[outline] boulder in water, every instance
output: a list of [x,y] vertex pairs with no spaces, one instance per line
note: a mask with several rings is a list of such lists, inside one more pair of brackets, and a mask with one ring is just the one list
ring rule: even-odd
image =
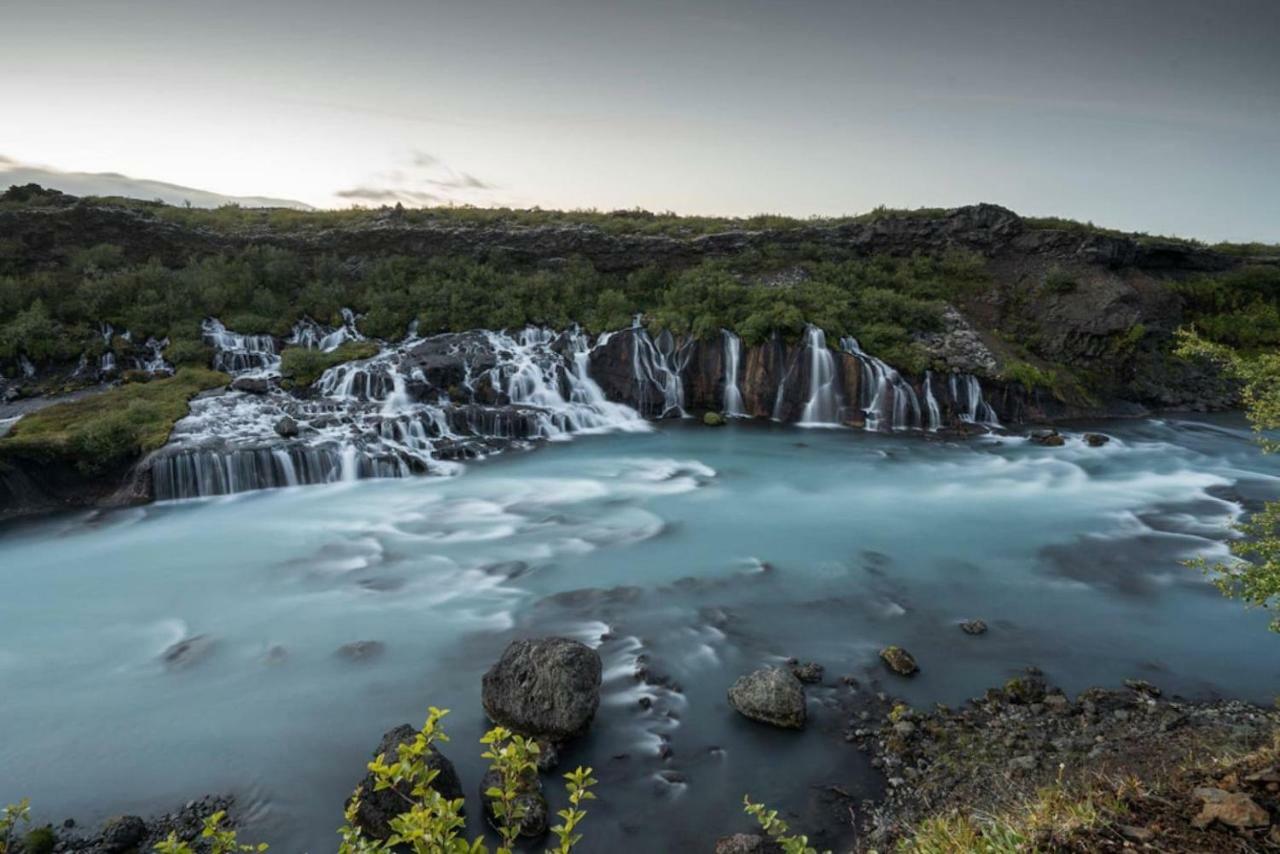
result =
[[577,641],[560,637],[513,641],[498,662],[483,676],[482,699],[485,712],[492,721],[521,734],[558,742],[574,737],[587,729],[598,707],[602,672],[601,659],[596,651]]
[[[549,809],[537,772],[526,774],[521,781],[515,801],[517,808],[523,808],[524,814],[520,822],[520,836],[531,839],[539,838],[546,834],[549,828]],[[480,786],[480,793],[486,819],[495,829],[499,829],[500,825],[494,812],[492,800],[485,795],[489,788],[501,788],[501,774],[494,770],[489,770],[482,779]]]
[[173,644],[162,653],[161,660],[168,667],[172,669],[179,669],[187,667],[205,658],[210,652],[215,644],[212,637],[202,634],[185,638]]
[[980,619],[972,619],[964,621],[960,624],[960,628],[967,634],[975,636],[984,634],[988,629],[987,623]]
[[1047,447],[1059,447],[1065,445],[1065,438],[1055,430],[1050,428],[1045,430],[1040,430],[1032,432],[1029,437],[1030,441],[1035,444]]
[[[410,792],[406,789],[401,793],[396,786],[376,792],[374,775],[370,771],[361,782],[360,804],[356,816],[356,823],[368,836],[383,840],[391,835],[390,821],[404,811]],[[431,785],[432,789],[451,800],[464,798],[462,785],[453,763],[431,745],[424,758],[426,766],[437,773]],[[388,764],[397,759],[400,745],[414,742],[418,731],[405,723],[384,734],[373,756],[382,755]]]
[[919,668],[913,656],[905,650],[895,645],[891,645],[881,650],[880,657],[891,670],[903,676],[911,676],[918,672]]
[[264,377],[242,376],[233,380],[230,386],[231,390],[261,395],[270,392],[271,384],[270,380]]
[[1103,434],[1089,432],[1083,435],[1084,442],[1090,447],[1100,447],[1106,444],[1110,441],[1110,437]]
[[274,426],[275,432],[282,437],[287,438],[292,438],[299,435],[299,426],[296,420],[285,414]]
[[713,427],[724,426],[726,422],[725,418],[720,413],[712,411],[709,411],[704,414],[703,419],[704,425]]
[[782,728],[803,729],[806,719],[806,707],[804,687],[798,678],[789,671],[778,667],[765,667],[739,678],[729,689],[728,698],[730,705],[741,714],[753,720]]
[[338,648],[335,654],[340,657],[355,662],[367,661],[381,655],[385,650],[385,644],[378,641],[362,640],[345,644]]

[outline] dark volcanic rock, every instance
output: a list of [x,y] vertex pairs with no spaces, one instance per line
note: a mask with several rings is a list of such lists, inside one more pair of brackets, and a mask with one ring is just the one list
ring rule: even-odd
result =
[[299,432],[299,424],[291,417],[286,415],[277,422],[274,427],[275,432],[282,437],[287,438],[292,438],[298,436]]
[[1102,434],[1089,432],[1083,435],[1084,442],[1090,447],[1100,447],[1108,443],[1111,439],[1107,436]]
[[817,684],[822,682],[825,672],[823,666],[814,662],[800,662],[795,659],[789,659],[788,666],[793,675],[803,683],[810,684]]
[[803,684],[790,671],[775,667],[766,667],[739,678],[729,689],[728,698],[730,705],[741,714],[753,720],[782,728],[799,729],[804,727],[806,720],[806,700]]
[[242,376],[233,380],[230,386],[231,390],[261,395],[269,392],[271,388],[271,381],[264,377]]
[[482,696],[484,709],[491,720],[521,734],[561,741],[574,737],[587,729],[598,707],[602,670],[601,659],[596,651],[577,641],[558,637],[514,641],[509,645],[500,659],[483,677]]
[[100,847],[104,854],[120,854],[134,849],[147,838],[148,830],[146,823],[140,816],[125,815],[108,819],[104,824],[100,833]]
[[1065,438],[1055,430],[1051,429],[1034,431],[1029,437],[1030,441],[1035,444],[1047,447],[1059,447],[1065,445]]
[[[546,834],[549,828],[549,807],[543,792],[540,778],[535,773],[527,775],[523,780],[516,801],[517,806],[525,811],[520,823],[520,835],[525,838],[536,839]],[[484,795],[488,789],[501,786],[501,776],[497,771],[491,770],[484,775],[479,788],[479,792],[484,808],[485,816],[491,826],[498,830],[500,825],[494,812],[492,801]]]
[[988,629],[987,624],[982,619],[973,619],[965,621],[960,624],[960,628],[967,634],[972,635],[983,635]]
[[[408,791],[398,792],[395,787],[375,792],[375,777],[370,771],[361,782],[360,804],[357,814],[357,823],[364,832],[377,839],[386,839],[391,833],[389,821],[404,811]],[[425,761],[426,767],[437,772],[432,788],[451,801],[465,797],[462,786],[453,763],[433,746],[429,746]],[[400,745],[414,742],[418,731],[405,723],[385,733],[373,755],[374,759],[381,754],[388,763],[397,759]]]

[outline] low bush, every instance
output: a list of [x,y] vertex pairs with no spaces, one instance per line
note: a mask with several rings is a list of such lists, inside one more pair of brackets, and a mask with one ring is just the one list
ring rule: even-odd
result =
[[378,344],[370,341],[345,342],[333,351],[328,352],[300,347],[286,347],[281,354],[281,375],[300,386],[310,386],[329,368],[346,362],[370,358],[379,352]]

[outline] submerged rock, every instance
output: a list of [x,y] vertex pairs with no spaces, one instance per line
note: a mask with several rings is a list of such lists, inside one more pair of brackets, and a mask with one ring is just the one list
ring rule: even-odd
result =
[[179,669],[187,667],[203,659],[210,653],[215,643],[214,639],[207,635],[202,634],[185,638],[167,648],[161,655],[162,662],[171,669]]
[[913,656],[905,650],[895,645],[891,645],[881,650],[880,657],[889,668],[900,675],[910,676],[918,672],[919,668]]
[[960,628],[967,634],[975,636],[985,634],[988,628],[987,624],[982,619],[972,619],[964,621],[960,624]]
[[[518,808],[522,807],[524,811],[520,824],[520,836],[532,839],[539,838],[547,833],[549,826],[549,807],[543,792],[540,779],[536,773],[530,773],[523,778],[515,800]],[[501,774],[494,770],[490,770],[483,776],[479,789],[486,819],[492,827],[499,830],[500,824],[494,812],[492,800],[484,794],[491,788],[501,787]]]
[[815,662],[801,662],[791,658],[788,662],[788,667],[793,675],[803,683],[810,684],[817,684],[822,682],[825,672],[823,666]]
[[783,728],[802,729],[806,721],[806,700],[803,685],[798,678],[789,671],[776,667],[766,667],[739,678],[728,690],[729,705],[749,719]]
[[[402,792],[398,786],[375,792],[375,776],[370,771],[361,782],[360,804],[356,816],[356,824],[368,835],[378,839],[385,839],[391,835],[390,821],[405,810],[407,796],[411,795],[406,786]],[[453,763],[433,746],[429,746],[424,762],[428,768],[437,772],[430,787],[447,799],[453,800],[464,798],[462,785]],[[385,733],[374,753],[374,759],[381,754],[388,763],[397,759],[400,745],[414,742],[418,731],[409,725],[403,724]]]
[[1065,445],[1065,439],[1057,430],[1051,429],[1034,431],[1029,437],[1030,441],[1035,444],[1047,447],[1059,447]]
[[370,660],[382,654],[385,650],[385,644],[379,641],[364,640],[347,643],[338,648],[335,654],[339,657],[355,662]]
[[559,636],[515,641],[509,645],[498,662],[485,673],[482,683],[482,701],[486,713],[492,721],[525,735],[561,742],[580,734],[587,729],[598,707],[602,672],[601,658],[596,651],[577,641]]

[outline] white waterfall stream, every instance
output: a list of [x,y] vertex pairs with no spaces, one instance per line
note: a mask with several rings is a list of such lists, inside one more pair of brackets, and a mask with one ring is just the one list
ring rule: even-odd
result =
[[825,333],[820,328],[810,325],[806,331],[806,346],[809,362],[809,397],[803,409],[799,423],[804,426],[839,426],[840,402],[836,387],[836,370],[834,357],[827,346]]
[[741,339],[734,333],[726,329],[722,333],[724,360],[724,383],[723,410],[725,415],[731,417],[745,417],[746,413],[743,398],[737,381],[741,368]]

